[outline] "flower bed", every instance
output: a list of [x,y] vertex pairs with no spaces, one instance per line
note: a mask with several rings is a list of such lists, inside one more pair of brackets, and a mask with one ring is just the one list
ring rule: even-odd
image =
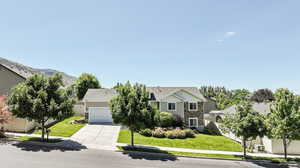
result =
[[194,138],[195,136],[195,134],[193,130],[189,129],[180,129],[178,128],[174,129],[160,128],[160,127],[152,130],[148,129],[141,130],[139,133],[144,136],[149,137],[163,138],[176,139]]

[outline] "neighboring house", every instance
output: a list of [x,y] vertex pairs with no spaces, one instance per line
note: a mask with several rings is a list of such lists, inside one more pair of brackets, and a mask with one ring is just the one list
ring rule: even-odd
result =
[[[269,137],[262,137],[264,138],[259,138],[256,142],[256,144],[260,146],[260,145],[264,146],[265,151],[269,153],[282,154],[284,153],[282,140],[272,139],[267,138]],[[218,120],[222,119],[226,115],[234,114],[236,111],[236,105],[234,105],[224,110],[216,111],[212,111],[208,114],[205,115],[205,123],[213,122],[214,123],[218,126]],[[270,113],[271,107],[271,103],[254,103],[252,106],[253,110],[254,110],[262,114],[266,114]],[[289,154],[300,154],[300,141],[298,140],[294,140],[296,141],[291,141],[287,149]],[[237,141],[240,141],[240,139],[232,134],[224,134],[224,136],[226,136]]]
[[[11,89],[19,83],[25,81],[27,77],[31,76],[32,74],[18,70],[19,69],[14,69],[10,67],[0,64],[0,82],[1,80],[0,87],[0,96],[8,96],[10,92]],[[30,130],[35,127],[35,124],[25,119],[17,118],[13,117],[10,121],[0,126],[1,127],[3,127],[5,131],[22,132],[26,132]]]
[[[191,127],[204,128],[204,112],[211,111],[207,108],[211,107],[211,104],[206,104],[207,102],[206,98],[201,94],[198,88],[194,87],[146,87],[149,94],[150,103],[156,107],[163,112],[169,112],[176,115],[180,116],[183,120],[187,126]],[[89,123],[96,123],[103,122],[112,123],[112,119],[111,114],[109,107],[109,101],[115,96],[117,96],[117,92],[113,89],[89,89],[83,99],[84,104],[86,113],[88,116]]]

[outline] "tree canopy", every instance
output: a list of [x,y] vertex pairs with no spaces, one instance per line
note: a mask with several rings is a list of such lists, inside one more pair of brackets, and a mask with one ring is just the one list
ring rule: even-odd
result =
[[45,76],[37,74],[32,76],[22,83],[20,83],[14,88],[12,90],[7,102],[8,102],[9,108],[13,115],[20,118],[25,118],[39,123],[42,129],[42,140],[44,140],[44,133],[46,128],[46,124],[50,119],[59,120],[64,118],[73,114],[72,108],[73,110],[74,101],[65,89],[62,89],[63,86],[62,77],[61,75],[56,73],[50,77],[46,78]]
[[251,103],[248,101],[243,101],[238,105],[236,107],[236,113],[226,115],[224,119],[222,120],[221,125],[221,130],[225,132],[230,132],[234,134],[235,136],[240,137],[242,138],[244,150],[244,155],[246,158],[246,141],[256,139],[258,136],[263,137],[266,133],[267,129],[264,123],[264,116],[259,113],[253,110],[252,107]]
[[268,89],[260,89],[256,91],[255,91],[251,97],[250,100],[258,103],[266,102],[270,102],[275,100],[274,95],[272,91]]
[[233,105],[236,105],[243,101],[248,100],[251,92],[246,89],[243,89],[229,90],[224,87],[220,87],[216,86],[217,87],[211,86],[203,86],[200,88],[200,92],[206,97],[215,100],[218,109],[221,110],[225,109]]
[[84,73],[80,75],[80,76],[76,81],[75,88],[77,96],[78,99],[81,100],[83,99],[85,95],[88,90],[88,89],[92,89],[101,88],[101,86],[98,80],[94,75],[88,73]]
[[6,98],[5,96],[0,96],[0,124],[3,124],[9,121],[9,118],[10,120],[12,116],[11,111],[10,113],[8,107],[5,102]]
[[290,139],[291,140],[299,139],[300,135],[300,113],[299,109],[300,103],[300,98],[287,89],[278,89],[275,93],[275,101],[274,101],[272,106],[271,107],[271,111],[268,115],[267,120],[269,131],[269,137],[277,139],[282,139],[284,148],[285,158],[287,158],[287,147],[289,143]]
[[12,117],[11,111],[10,113],[8,107],[5,102],[6,98],[5,96],[0,96],[0,126],[1,124],[0,133],[0,138],[5,137],[4,132],[3,124],[7,123]]
[[153,128],[158,122],[159,115],[158,111],[149,104],[149,94],[146,90],[145,86],[140,84],[136,84],[132,86],[128,81],[125,85],[121,84],[116,88],[118,95],[110,101],[110,107],[112,114],[112,116],[114,123],[121,124],[127,126],[131,131],[131,141],[132,147],[134,144],[134,132],[138,131],[145,128]]

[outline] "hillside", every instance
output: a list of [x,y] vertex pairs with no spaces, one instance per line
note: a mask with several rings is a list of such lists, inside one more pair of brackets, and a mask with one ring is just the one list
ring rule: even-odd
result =
[[23,65],[19,63],[14,62],[0,57],[0,64],[3,64],[12,69],[16,69],[24,74],[36,74],[38,73],[43,74],[46,76],[50,76],[55,73],[59,73],[62,75],[65,86],[69,86],[73,84],[75,82],[76,78],[76,77],[66,74],[66,73],[51,69],[39,69]]

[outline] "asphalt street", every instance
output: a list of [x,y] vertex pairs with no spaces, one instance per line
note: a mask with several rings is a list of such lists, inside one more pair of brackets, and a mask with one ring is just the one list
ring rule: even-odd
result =
[[263,163],[224,160],[206,159],[199,159],[179,157],[167,155],[143,153],[131,152],[120,152],[101,150],[88,150],[74,151],[34,146],[30,146],[23,144],[0,144],[0,154],[1,168],[142,168],[201,168],[238,168],[275,167],[277,168],[282,166],[276,165],[266,165]]

